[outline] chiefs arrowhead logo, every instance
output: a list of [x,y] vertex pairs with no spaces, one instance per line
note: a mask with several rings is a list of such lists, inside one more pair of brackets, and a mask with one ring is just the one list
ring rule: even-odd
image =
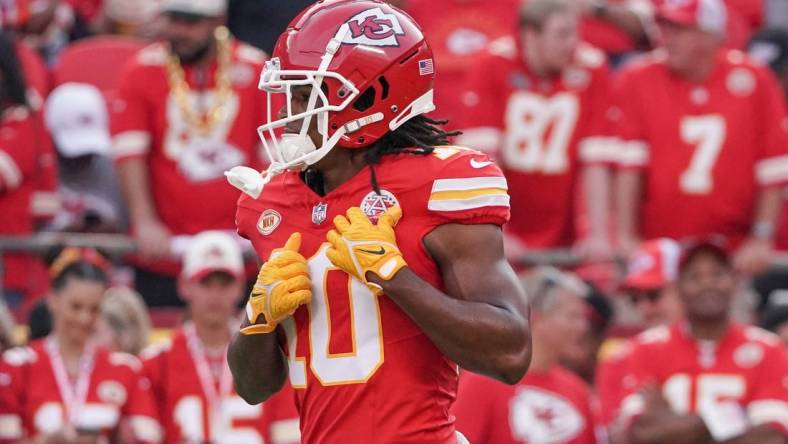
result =
[[358,44],[372,46],[399,46],[398,37],[405,34],[397,17],[392,14],[386,14],[379,8],[373,8],[362,12],[349,19],[339,30],[339,34],[344,33],[343,44]]

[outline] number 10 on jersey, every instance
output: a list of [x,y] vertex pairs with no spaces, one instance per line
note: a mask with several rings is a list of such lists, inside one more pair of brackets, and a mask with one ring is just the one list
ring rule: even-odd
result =
[[[298,330],[294,318],[289,318],[282,323],[287,339],[289,372],[291,385],[295,388],[305,388],[307,379],[307,365],[317,380],[324,386],[364,383],[371,378],[384,361],[384,355],[379,300],[365,285],[332,265],[325,254],[328,247],[324,245],[308,262],[312,283],[313,298],[308,307],[309,316],[308,339],[310,358],[297,356]],[[329,301],[342,297],[348,297],[350,334],[352,349],[348,353],[330,353],[332,322]]]

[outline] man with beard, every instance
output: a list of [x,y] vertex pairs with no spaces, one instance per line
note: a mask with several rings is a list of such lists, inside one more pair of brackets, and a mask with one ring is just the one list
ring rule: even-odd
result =
[[257,149],[259,145],[255,130],[263,111],[256,80],[266,58],[264,53],[234,40],[223,25],[227,0],[165,0],[164,5],[166,24],[162,41],[143,49],[128,66],[121,81],[117,98],[112,107],[113,145],[118,162],[121,184],[129,206],[131,230],[139,246],[140,260],[137,265],[136,285],[141,294],[158,305],[177,304],[174,278],[179,272],[178,264],[169,256],[172,236],[192,235],[205,230],[232,230],[236,193],[224,180],[223,171],[243,163],[262,168]]

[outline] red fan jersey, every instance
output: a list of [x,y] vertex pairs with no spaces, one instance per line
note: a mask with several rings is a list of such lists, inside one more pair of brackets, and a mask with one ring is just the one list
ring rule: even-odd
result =
[[[678,413],[701,412],[718,417],[723,413],[732,421],[746,421],[754,425],[767,423],[779,427],[788,437],[788,357],[779,339],[774,335],[758,328],[732,324],[718,343],[697,341],[690,335],[687,323],[679,323],[669,327],[660,327],[646,331],[637,337],[627,365],[627,375],[623,380],[628,393],[633,393],[644,384],[656,383],[673,410]],[[636,393],[623,400],[622,414],[629,416],[637,414],[640,408]]]
[[424,247],[423,238],[438,226],[451,223],[504,225],[509,215],[509,198],[505,179],[498,168],[484,155],[476,151],[454,147],[438,147],[433,154],[424,156],[412,154],[387,155],[374,167],[381,194],[373,190],[368,166],[326,196],[320,197],[292,171],[273,178],[257,201],[245,195],[239,200],[237,219],[240,234],[251,240],[259,257],[267,259],[273,249],[281,247],[293,231],[302,233],[301,252],[309,261],[313,295],[311,305],[298,308],[293,317],[281,323],[287,338],[290,380],[296,392],[300,415],[303,441],[325,444],[358,443],[392,443],[455,444],[453,419],[448,412],[456,394],[457,366],[440,352],[432,342],[392,300],[385,296],[375,297],[366,285],[333,266],[326,256],[326,234],[333,226],[332,219],[353,207],[359,207],[373,220],[388,208],[399,203],[404,216],[396,228],[397,242],[411,270],[437,289],[443,287],[439,269]]
[[[188,324],[176,332],[171,341],[150,348],[143,353],[144,373],[151,381],[165,435],[164,442],[175,444],[187,442],[210,442],[220,444],[291,444],[298,441],[297,437],[290,441],[272,440],[271,428],[275,426],[281,430],[296,419],[294,427],[298,431],[297,414],[292,394],[286,391],[276,396],[290,398],[276,404],[280,411],[270,413],[271,421],[264,417],[270,404],[250,405],[238,396],[233,387],[232,376],[226,361],[226,350],[221,350],[213,356],[204,350],[192,324]],[[280,430],[278,438],[283,436]]]
[[606,136],[609,130],[606,117],[608,93],[608,72],[605,56],[599,51],[583,45],[577,52],[575,63],[561,75],[550,79],[543,79],[533,74],[522,60],[521,52],[511,40],[503,39],[492,44],[489,54],[480,60],[469,75],[465,104],[462,143],[496,153],[509,183],[512,200],[512,223],[508,225],[509,231],[525,244],[534,247],[550,247],[571,245],[575,238],[575,200],[579,163],[614,161],[610,149],[615,147]]
[[98,435],[103,441],[111,438],[121,422],[127,419],[138,442],[159,442],[161,435],[153,399],[150,393],[150,382],[141,375],[141,363],[136,357],[122,353],[113,353],[103,349],[88,348],[80,363],[80,373],[75,381],[67,375],[54,337],[31,343],[29,347],[20,347],[6,351],[0,364],[0,442],[9,443],[32,437],[60,432],[70,425],[80,434]]
[[[158,216],[173,234],[193,234],[210,229],[229,229],[233,227],[234,203],[238,194],[224,179],[223,173],[231,167],[244,164],[262,168],[256,128],[264,115],[264,96],[257,90],[257,81],[266,54],[245,44],[234,43],[230,73],[232,91],[224,101],[224,118],[215,123],[206,135],[191,126],[182,105],[185,100],[192,112],[200,116],[208,110],[213,110],[217,100],[222,100],[218,92],[215,61],[205,72],[189,65],[184,66],[184,76],[191,90],[184,98],[171,88],[165,67],[168,51],[164,44],[154,44],[144,49],[131,61],[121,79],[117,99],[111,107],[115,154],[120,162],[132,157],[143,157],[148,165],[150,187]],[[177,275],[177,268],[171,264],[159,271]]]
[[758,188],[783,184],[788,180],[788,132],[782,95],[772,74],[751,62],[743,53],[736,51],[720,51],[713,73],[704,81],[694,85],[672,73],[659,51],[626,69],[617,80],[616,89],[621,111],[619,128],[624,142],[621,164],[624,168],[639,168],[645,171],[639,219],[641,237],[648,239],[662,237],[679,238],[716,233],[728,236],[736,243],[749,233]]
[[529,371],[519,384],[510,386],[488,378],[467,372],[461,378],[458,400],[453,409],[457,419],[457,428],[474,444],[520,444],[524,443],[539,444],[596,444],[595,416],[591,404],[591,393],[587,384],[574,374],[558,365],[543,373]]
[[627,360],[631,354],[632,346],[632,341],[628,340],[622,340],[620,344],[614,345],[617,349],[600,358],[595,374],[595,387],[599,403],[600,419],[603,425],[607,426],[613,422],[617,417],[621,402],[627,394],[626,390],[623,385],[623,380],[627,373]]
[[[0,235],[6,236],[31,234],[34,228],[32,209],[33,196],[44,178],[45,167],[54,165],[54,155],[48,136],[42,134],[43,123],[34,119],[39,118],[23,107],[10,107],[0,117],[0,215]],[[40,287],[40,275],[32,272],[39,261],[31,256],[22,254],[6,254],[3,287],[25,292]]]
[[421,27],[433,51],[436,66],[440,74],[436,77],[434,89],[436,109],[434,116],[449,120],[447,128],[458,128],[462,121],[465,108],[462,101],[465,80],[470,72],[469,68],[479,56],[483,55],[490,43],[498,38],[511,35],[517,32],[518,11],[521,2],[517,0],[499,0],[492,2],[481,0],[408,0],[403,7]]

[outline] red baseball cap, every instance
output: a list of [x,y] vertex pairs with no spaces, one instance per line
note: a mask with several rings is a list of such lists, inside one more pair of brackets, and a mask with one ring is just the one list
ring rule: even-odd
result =
[[658,10],[657,18],[662,21],[668,22],[687,27],[693,27],[705,32],[721,35],[725,34],[727,23],[727,9],[723,0],[664,0]]
[[678,270],[682,271],[693,258],[700,252],[708,252],[714,255],[721,262],[727,265],[731,264],[730,251],[730,247],[726,240],[720,236],[709,236],[707,237],[695,238],[684,241],[679,261]]
[[652,290],[661,288],[674,281],[677,275],[679,259],[681,251],[680,245],[674,240],[666,238],[661,238],[642,242],[627,266],[627,273],[622,285],[625,289],[638,290]]

